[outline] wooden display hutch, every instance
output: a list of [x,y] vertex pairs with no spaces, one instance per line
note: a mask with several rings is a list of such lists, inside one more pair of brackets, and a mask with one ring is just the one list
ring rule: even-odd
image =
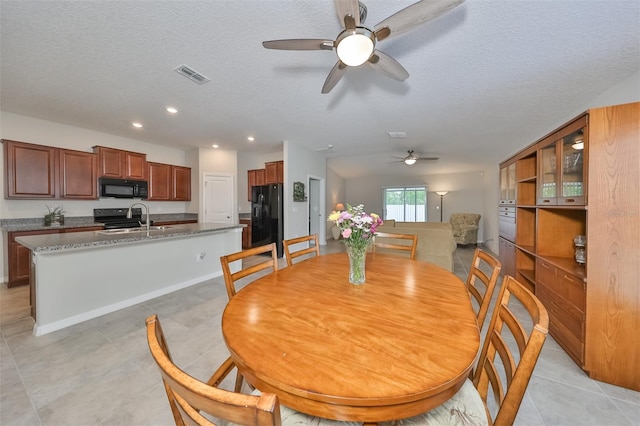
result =
[[[550,318],[550,333],[558,343],[587,374],[594,379],[640,391],[640,336],[634,332],[640,322],[640,285],[637,278],[640,262],[638,255],[640,236],[640,197],[637,189],[640,164],[640,102],[590,110],[550,133],[501,164],[500,176],[499,239],[500,257],[505,273],[511,274],[535,293],[548,310]],[[586,263],[576,262],[574,239],[578,235],[586,235]],[[511,193],[510,173],[515,164],[515,193]],[[512,198],[516,200],[513,205],[508,201]]]

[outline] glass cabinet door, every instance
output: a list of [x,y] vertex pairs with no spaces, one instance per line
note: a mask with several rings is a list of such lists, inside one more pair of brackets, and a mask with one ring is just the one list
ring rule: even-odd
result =
[[508,166],[500,168],[500,205],[507,204],[508,194],[508,176],[507,172]]
[[557,143],[552,143],[539,150],[539,169],[538,190],[537,205],[553,205],[557,204],[557,199],[558,195],[557,188]]
[[508,166],[507,171],[507,204],[516,204],[516,163],[514,162]]
[[584,195],[585,191],[584,184],[584,157],[586,146],[586,139],[583,128],[578,130],[562,138],[561,155],[560,182],[561,182],[558,204],[565,205],[584,205]]

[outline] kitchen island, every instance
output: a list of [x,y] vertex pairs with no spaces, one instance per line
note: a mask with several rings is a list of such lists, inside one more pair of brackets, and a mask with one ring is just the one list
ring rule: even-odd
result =
[[222,275],[219,256],[241,250],[241,234],[243,225],[215,224],[209,223],[151,227],[149,231],[144,228],[129,230],[108,230],[18,237],[16,241],[32,250],[32,275],[31,282],[32,314],[35,320],[34,335],[41,335],[127,307]]

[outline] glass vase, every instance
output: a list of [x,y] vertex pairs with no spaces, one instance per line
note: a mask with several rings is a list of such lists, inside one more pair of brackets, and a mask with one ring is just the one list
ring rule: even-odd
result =
[[367,250],[367,246],[357,247],[349,244],[345,244],[347,253],[349,258],[349,283],[357,285],[365,283],[366,276],[365,275],[365,265]]

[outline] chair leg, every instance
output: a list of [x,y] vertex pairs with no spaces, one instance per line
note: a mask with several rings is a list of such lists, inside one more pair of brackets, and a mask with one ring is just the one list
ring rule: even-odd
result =
[[237,393],[241,393],[241,389],[243,384],[243,377],[240,373],[239,370],[237,373],[234,390]]

